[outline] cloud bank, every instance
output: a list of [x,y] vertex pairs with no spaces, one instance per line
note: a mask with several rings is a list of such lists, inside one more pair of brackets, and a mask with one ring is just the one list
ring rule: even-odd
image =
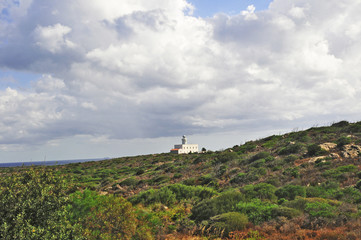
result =
[[236,15],[219,14],[207,19],[192,16],[193,6],[185,0],[118,0],[100,1],[71,0],[55,1],[27,0],[16,1],[8,0],[0,4],[0,69],[33,73],[41,75],[26,88],[4,87],[0,89],[0,144],[4,150],[14,146],[23,146],[46,143],[55,139],[87,135],[91,138],[120,139],[147,138],[181,135],[185,133],[204,133],[226,131],[243,127],[255,128],[266,125],[270,128],[283,124],[294,126],[304,122],[313,123],[323,120],[351,119],[360,120],[361,98],[361,29],[361,0],[274,0],[266,11],[255,11],[253,5]]

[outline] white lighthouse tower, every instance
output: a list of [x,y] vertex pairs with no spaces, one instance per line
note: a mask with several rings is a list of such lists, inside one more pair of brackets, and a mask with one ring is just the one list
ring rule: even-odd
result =
[[188,144],[188,143],[187,139],[185,135],[183,135],[182,140],[182,144],[174,145],[174,148],[170,150],[171,153],[182,154],[190,153],[194,153],[199,151],[198,148],[198,144]]
[[182,142],[182,144],[187,144],[187,139],[185,135],[183,135]]

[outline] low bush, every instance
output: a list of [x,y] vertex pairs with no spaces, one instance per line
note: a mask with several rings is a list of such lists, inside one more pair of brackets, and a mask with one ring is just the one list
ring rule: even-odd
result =
[[294,167],[296,168],[287,168],[283,171],[283,175],[295,178],[299,177],[300,175],[298,167]]
[[337,214],[336,209],[337,211],[337,207],[331,205],[326,202],[320,201],[316,201],[314,202],[310,202],[306,203],[305,210],[305,212],[309,213],[311,217],[323,217],[328,218],[335,217]]
[[251,167],[257,168],[262,167],[265,165],[266,160],[264,159],[261,159],[257,160],[251,163],[250,166]]
[[236,206],[240,201],[244,201],[245,199],[243,195],[239,192],[235,191],[229,191],[231,192],[226,192],[215,198],[211,199],[207,199],[194,206],[191,210],[192,214],[190,218],[198,222],[209,219],[214,216],[217,215],[229,212],[231,212],[235,211],[236,207]]
[[300,143],[296,143],[294,144],[290,144],[287,146],[281,149],[278,153],[279,155],[283,155],[294,154],[299,153],[302,149],[303,145],[299,144]]
[[317,144],[312,144],[307,146],[307,155],[311,157],[314,156],[318,156],[324,154],[325,154],[328,152],[324,150]]
[[291,219],[299,216],[303,213],[302,212],[296,209],[282,206],[280,206],[278,207],[272,208],[271,213],[273,218],[280,217],[285,217],[289,219]]
[[137,239],[151,240],[154,239],[152,230],[148,225],[148,223],[138,218],[135,211],[130,203],[121,197],[109,196],[105,196],[100,203],[96,205],[88,215],[81,222],[83,229],[83,236],[87,239],[93,240],[98,239],[122,239],[126,240]]
[[294,155],[291,155],[287,156],[285,159],[284,157],[284,161],[288,163],[293,163],[296,159],[297,161],[298,157]]
[[326,170],[326,171],[322,173],[322,176],[327,178],[328,177],[339,179],[345,178],[343,174],[348,173],[352,173],[356,171],[357,171],[358,168],[355,165],[351,164],[350,165],[346,165],[338,167],[334,169]]
[[277,198],[275,194],[276,188],[276,187],[270,184],[266,183],[258,183],[260,184],[252,185],[247,185],[242,188],[241,189],[242,194],[243,193],[246,198],[246,199],[250,200],[256,198],[263,200],[277,201],[276,200]]
[[207,227],[210,228],[221,236],[226,237],[228,236],[230,232],[244,230],[247,224],[248,224],[248,220],[247,216],[238,212],[230,212],[222,214],[221,214],[210,218],[209,222]]
[[240,173],[238,174],[230,180],[230,183],[233,184],[245,184],[250,183],[256,181],[262,177],[263,176],[267,174],[267,172],[266,168],[262,167],[258,167],[260,168],[250,168],[247,173]]
[[268,152],[260,152],[256,154],[249,159],[250,164],[251,163],[255,161],[260,159],[264,159],[270,156],[270,153]]
[[230,161],[234,160],[238,158],[238,154],[234,152],[225,152],[220,154],[216,157],[215,162],[216,164],[229,162]]
[[198,184],[201,185],[206,186],[210,186],[217,187],[218,185],[217,179],[210,174],[205,174],[207,175],[200,176],[197,180]]
[[148,205],[156,203],[161,203],[167,205],[172,205],[178,201],[185,199],[193,199],[198,201],[209,198],[215,195],[216,191],[211,188],[204,187],[198,186],[188,186],[180,184],[175,184],[157,189],[151,189],[140,193],[128,199],[132,204],[137,204],[141,203],[145,205]]
[[120,186],[124,186],[135,187],[139,182],[140,181],[133,177],[129,178],[128,178],[124,180],[119,183]]
[[342,149],[343,147],[344,146],[351,143],[351,139],[348,137],[344,137],[344,136],[340,138],[336,141],[337,147],[337,148]]
[[70,202],[68,196],[66,183],[64,178],[57,176],[53,170],[44,168],[33,169],[32,168],[23,172],[16,172],[9,176],[2,176],[0,184],[0,239],[34,240],[43,239],[74,239],[76,236],[75,226],[71,225],[69,219],[70,215],[66,208]]
[[273,218],[273,217],[272,213],[273,209],[278,207],[278,205],[267,202],[262,201],[259,199],[254,199],[250,202],[244,202],[242,201],[237,204],[237,211],[246,215],[251,222],[256,225],[260,224]]
[[297,197],[296,196],[304,197],[306,196],[306,192],[305,187],[297,185],[286,185],[280,188],[275,191],[275,195],[280,199],[280,198],[284,198],[288,200],[293,200]]

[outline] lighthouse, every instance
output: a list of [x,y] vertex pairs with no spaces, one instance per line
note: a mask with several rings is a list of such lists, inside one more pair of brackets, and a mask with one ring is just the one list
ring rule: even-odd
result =
[[183,135],[182,140],[181,138],[182,144],[178,144],[174,145],[174,148],[169,151],[172,153],[179,154],[196,153],[199,151],[198,148],[198,144],[188,144],[188,143],[187,139],[185,135]]
[[182,142],[182,144],[187,144],[187,139],[185,135],[183,135]]

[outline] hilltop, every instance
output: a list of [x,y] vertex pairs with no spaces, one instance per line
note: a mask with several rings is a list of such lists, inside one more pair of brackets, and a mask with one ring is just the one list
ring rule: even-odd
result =
[[[94,201],[99,198],[118,198],[131,203],[131,210],[138,214],[136,218],[149,228],[145,239],[195,239],[199,238],[262,239],[319,239],[360,239],[361,235],[359,218],[361,213],[360,205],[361,201],[361,122],[352,123],[341,121],[330,126],[310,128],[306,130],[271,136],[231,147],[222,151],[177,155],[168,153],[129,157],[93,162],[78,163],[61,166],[51,166],[45,167],[65,179],[68,184],[67,193],[73,198],[72,211],[76,212],[84,206],[78,202]],[[77,219],[87,231],[96,231],[88,226],[84,218],[92,216],[86,207]],[[3,168],[1,173],[4,178],[12,173],[26,172],[29,168]],[[105,230],[100,223],[98,231]],[[132,239],[143,239],[135,237],[135,232]]]

